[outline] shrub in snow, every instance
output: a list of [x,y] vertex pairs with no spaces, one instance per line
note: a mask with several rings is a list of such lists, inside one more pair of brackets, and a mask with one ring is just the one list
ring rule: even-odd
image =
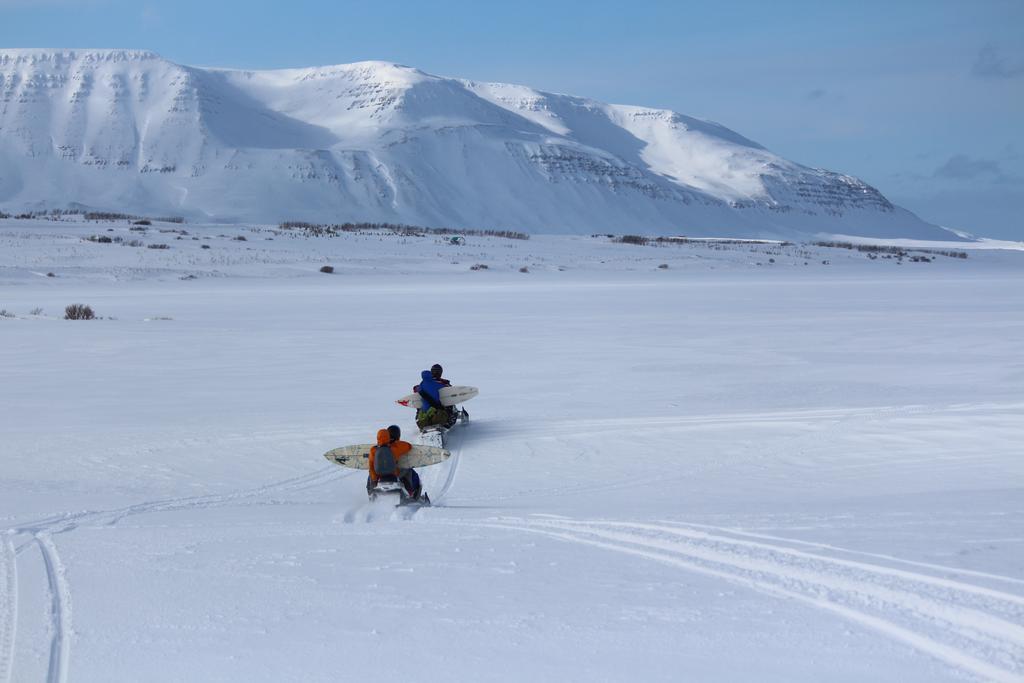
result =
[[113,241],[111,237],[104,235],[93,235],[86,238],[89,241],[97,243],[112,243]]
[[6,310],[7,309],[0,309],[0,317],[7,318],[14,318],[15,314]]
[[475,264],[470,267],[470,269],[476,271],[481,270],[488,269],[488,266],[485,264]]
[[670,266],[666,263],[663,263],[658,266],[659,269],[668,269],[669,267]]
[[247,241],[247,238],[243,235],[238,235],[233,238],[234,240],[239,241]]
[[70,320],[90,320],[95,319],[95,315],[90,306],[82,304],[73,304],[66,307],[65,312],[65,319]]
[[30,315],[37,316],[42,315],[43,311],[44,310],[40,307],[36,307],[30,311]]
[[334,272],[334,270],[333,266],[325,265],[320,268],[320,272],[330,274]]
[[520,274],[521,273],[528,273],[529,271],[528,267],[524,266],[519,269]]
[[146,219],[142,219],[133,222],[133,225],[142,226],[149,226],[152,224],[150,220]]
[[210,245],[204,244],[200,246],[202,247],[200,248],[205,249],[209,249],[211,248]]
[[56,277],[54,273],[52,271],[47,273],[47,277]]
[[149,244],[146,248],[153,249],[170,249],[169,245],[165,244]]

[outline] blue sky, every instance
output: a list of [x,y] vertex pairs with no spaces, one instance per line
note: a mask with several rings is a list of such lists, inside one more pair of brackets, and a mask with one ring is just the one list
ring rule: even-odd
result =
[[776,1],[663,2],[658,0],[569,2],[520,0],[516,3],[293,0],[289,2],[218,0],[0,0],[0,47],[118,47],[151,49],[178,63],[246,68],[296,67],[379,59],[407,64],[435,74],[516,83],[618,103],[663,107],[722,123],[794,161],[857,175],[927,220],[989,236],[1024,238],[1024,0]]

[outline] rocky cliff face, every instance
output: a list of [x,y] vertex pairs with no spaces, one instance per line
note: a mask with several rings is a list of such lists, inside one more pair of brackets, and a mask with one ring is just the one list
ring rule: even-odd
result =
[[82,206],[96,209],[182,215],[209,220],[385,221],[438,226],[514,229],[535,232],[590,233],[599,231],[702,235],[787,236],[823,232],[892,237],[951,238],[950,234],[889,203],[878,191],[854,177],[792,163],[720,125],[668,111],[603,103],[516,86],[442,78],[391,63],[369,62],[318,68],[255,72],[187,67],[143,51],[0,50],[0,208],[17,210]]

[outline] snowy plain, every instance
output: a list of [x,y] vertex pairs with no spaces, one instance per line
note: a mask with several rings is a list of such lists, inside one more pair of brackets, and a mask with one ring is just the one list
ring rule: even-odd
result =
[[[1024,672],[1024,252],[1010,244],[955,244],[968,258],[936,256],[929,263],[802,244],[616,244],[604,237],[533,236],[528,241],[472,236],[459,246],[438,235],[345,234],[317,239],[267,226],[172,225],[0,220],[0,434],[0,681],[646,680],[651,681],[1020,681]],[[363,474],[329,465],[321,454],[334,446],[370,441],[377,428],[396,422],[412,435],[412,412],[393,403],[436,361],[454,382],[481,387],[468,424],[451,432],[452,460],[420,472],[436,506],[415,511],[366,504]],[[65,321],[63,308],[88,303],[101,320]],[[87,241],[100,235],[123,238],[120,244]]]

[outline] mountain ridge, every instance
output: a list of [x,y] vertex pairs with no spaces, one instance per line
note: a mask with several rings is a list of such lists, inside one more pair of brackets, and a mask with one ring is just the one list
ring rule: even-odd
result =
[[515,85],[436,76],[415,68],[379,60],[305,68],[262,71],[177,65],[148,50],[0,49],[0,209],[62,208],[72,204],[140,213],[178,214],[206,220],[271,222],[281,220],[368,221],[560,233],[625,232],[704,235],[773,236],[831,233],[884,237],[953,238],[951,234],[892,204],[876,189],[852,176],[793,163],[723,125],[663,109],[607,103]]

